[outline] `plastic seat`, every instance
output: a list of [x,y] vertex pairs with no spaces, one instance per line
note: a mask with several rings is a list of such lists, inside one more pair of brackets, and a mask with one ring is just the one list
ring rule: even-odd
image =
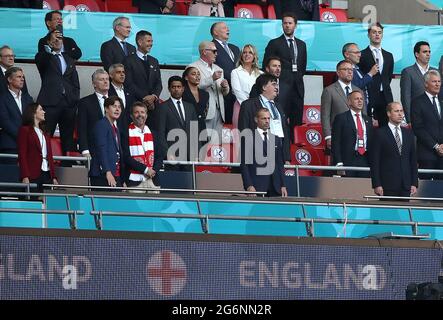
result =
[[323,22],[330,22],[328,23],[335,22],[348,22],[348,18],[347,15],[346,10],[340,9],[333,9],[321,6],[320,7],[320,21]]
[[[65,0],[65,6],[64,10],[73,10],[72,6],[73,8],[74,6],[76,11],[85,12],[96,12],[105,11],[105,9],[103,1],[99,0],[95,1],[96,0]],[[103,7],[99,6],[102,5]]]
[[305,105],[303,111],[303,117],[302,122],[305,124],[320,124],[321,122],[321,107],[316,105]]
[[320,149],[324,150],[325,146],[325,143],[322,131],[321,125],[317,124],[305,124],[307,125],[295,126],[294,129],[294,143],[298,146],[303,147],[307,146],[311,147],[315,149]]
[[[324,161],[325,161],[324,151],[307,146],[298,146],[292,143],[291,148],[291,164],[296,165],[325,165]],[[319,170],[299,169],[299,176],[321,176],[323,171]]]
[[275,8],[273,4],[269,5],[268,4],[267,11],[267,18],[270,19],[277,19],[276,17]]
[[236,4],[234,8],[234,17],[238,18],[259,19],[263,19],[264,15],[262,9],[259,5],[253,4]]
[[[236,162],[237,158],[234,152],[234,148],[232,143],[228,143],[220,145],[208,145],[206,156],[204,162]],[[231,167],[211,166],[196,166],[196,172],[219,173],[226,173],[231,172]]]
[[[53,156],[63,156],[63,155],[60,138],[58,137],[53,137],[49,140],[51,140],[51,147]],[[60,160],[54,160],[54,164],[57,166],[61,165],[60,164]]]
[[176,0],[175,3],[175,5],[173,13],[177,15],[188,15],[189,8],[191,1],[187,0]]
[[43,9],[52,10],[59,10],[61,9],[60,2],[57,0],[44,0],[43,3]]
[[105,3],[105,11],[110,12],[134,13],[138,13],[138,8],[133,6],[132,5],[132,0],[106,0]]

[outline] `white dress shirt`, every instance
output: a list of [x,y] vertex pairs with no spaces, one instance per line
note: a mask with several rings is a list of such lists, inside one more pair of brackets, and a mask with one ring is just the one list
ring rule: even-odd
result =
[[[390,122],[388,122],[388,125],[395,139],[395,131],[396,131],[395,129],[397,126],[393,124]],[[403,144],[402,135],[401,127],[402,126],[398,125],[398,133],[399,135],[401,144]]]
[[111,82],[111,84],[114,88],[116,92],[118,97],[123,101],[123,105],[122,108],[125,107],[126,109],[126,100],[125,96],[124,87],[123,85],[119,87],[118,87]]
[[8,88],[8,89],[15,101],[18,107],[21,114],[23,113],[21,97],[22,97],[22,94],[21,89],[17,95],[14,91],[13,91]]
[[244,101],[248,99],[251,90],[258,76],[264,72],[258,70],[257,72],[253,71],[251,74],[245,69],[240,65],[240,66],[232,70],[231,75],[231,83],[232,91],[235,96],[237,100],[240,104]]
[[177,111],[179,115],[181,115],[177,102],[178,101],[180,101],[180,107],[183,117],[184,122],[186,120],[185,116],[185,112],[183,103],[182,99],[178,100],[172,97],[171,96],[171,100],[172,100]]
[[43,158],[41,168],[42,171],[49,171],[49,165],[47,159],[47,147],[46,140],[42,131],[40,128],[34,127],[34,129],[39,139],[40,144],[42,152],[42,156]]
[[[438,98],[438,94],[434,97],[436,98],[435,101],[436,101],[438,114],[441,116],[441,108],[440,103]],[[429,98],[431,102],[432,105],[433,103],[433,98],[434,96],[429,93],[430,92],[425,91],[426,94]]]

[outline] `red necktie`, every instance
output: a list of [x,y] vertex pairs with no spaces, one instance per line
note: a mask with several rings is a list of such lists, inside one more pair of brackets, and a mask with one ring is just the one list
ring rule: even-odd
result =
[[[362,124],[360,120],[360,116],[357,112],[356,114],[357,128],[357,132],[358,140],[360,140],[364,141],[364,132]],[[365,147],[364,146],[360,146],[358,145],[357,151],[360,155],[364,155],[365,151]]]

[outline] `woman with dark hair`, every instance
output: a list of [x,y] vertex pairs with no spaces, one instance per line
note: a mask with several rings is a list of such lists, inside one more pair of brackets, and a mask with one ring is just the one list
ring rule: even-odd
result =
[[209,98],[209,93],[206,91],[197,87],[199,86],[201,77],[198,69],[194,67],[187,67],[183,73],[182,77],[185,81],[185,87],[184,92],[182,97],[183,101],[187,102],[193,105],[195,109],[198,119],[199,133],[206,129],[206,125],[205,121],[208,108]]
[[37,183],[38,187],[38,193],[43,191],[42,184],[58,184],[55,173],[53,158],[50,140],[50,136],[44,131],[43,123],[45,119],[45,112],[40,104],[36,103],[31,103],[25,110],[22,117],[23,123],[19,130],[17,139],[18,153],[18,158],[20,173],[20,178],[23,183]]

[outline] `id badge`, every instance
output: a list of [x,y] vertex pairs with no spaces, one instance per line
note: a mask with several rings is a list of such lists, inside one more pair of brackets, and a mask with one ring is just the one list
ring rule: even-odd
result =
[[282,127],[282,123],[280,119],[274,119],[276,120],[272,120],[273,124],[274,133],[273,131],[272,133],[280,138],[283,138],[284,136],[283,128]]
[[358,142],[358,148],[360,148],[364,147],[364,140],[362,139],[358,139],[358,140],[357,144]]
[[297,64],[292,64],[292,72],[297,72],[298,71]]

